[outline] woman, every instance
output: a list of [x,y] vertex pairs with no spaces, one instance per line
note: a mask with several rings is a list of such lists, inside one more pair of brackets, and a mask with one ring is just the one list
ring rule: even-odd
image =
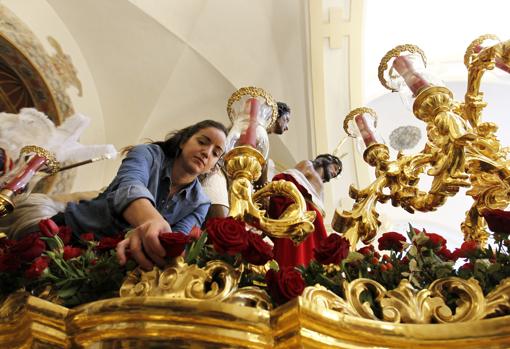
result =
[[172,231],[189,232],[193,226],[202,224],[207,213],[210,203],[197,178],[211,171],[225,151],[226,129],[222,124],[211,120],[206,120],[175,132],[165,141],[135,146],[129,151],[113,181],[104,192],[92,200],[68,204],[64,212],[58,214],[52,218],[59,225],[64,224],[70,226],[74,232],[78,234],[91,231],[109,235],[134,227],[117,246],[118,257],[121,264],[126,263],[126,250],[129,250],[133,258],[145,269],[151,269],[154,263],[163,267],[165,252],[158,239],[160,233]]

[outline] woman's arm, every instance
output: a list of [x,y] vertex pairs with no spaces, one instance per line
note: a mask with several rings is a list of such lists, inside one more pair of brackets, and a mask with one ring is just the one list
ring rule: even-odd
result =
[[118,244],[117,249],[119,264],[126,264],[126,250],[128,247],[132,255],[142,268],[148,270],[152,269],[153,265],[152,261],[160,266],[164,266],[164,261],[165,251],[159,241],[160,233],[172,231],[169,223],[165,220],[148,199],[141,198],[131,202],[123,213],[123,217],[131,226],[136,227],[125,239]]

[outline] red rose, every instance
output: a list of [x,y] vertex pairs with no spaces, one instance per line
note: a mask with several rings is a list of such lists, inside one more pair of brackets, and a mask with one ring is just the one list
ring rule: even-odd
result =
[[442,247],[446,247],[446,239],[439,235],[434,233],[426,233],[425,231],[424,235],[428,237],[428,240],[426,244],[425,242],[425,246],[431,249],[441,249]]
[[15,271],[19,269],[21,265],[21,260],[15,255],[7,254],[4,254],[0,255],[0,272],[11,272]]
[[25,262],[29,262],[40,256],[45,249],[45,244],[39,237],[39,233],[33,233],[26,236],[22,239],[17,241],[12,245],[10,249],[10,253],[17,256],[21,261]]
[[15,240],[11,240],[6,238],[0,238],[0,255],[7,253],[11,246],[15,244]]
[[320,241],[318,247],[314,249],[314,255],[316,260],[321,264],[339,264],[342,260],[346,258],[349,252],[350,245],[348,240],[338,234],[333,233],[326,238]]
[[300,273],[294,269],[289,267],[284,267],[277,272],[271,269],[267,272],[265,278],[268,291],[273,300],[278,304],[283,304],[292,299],[302,294],[305,287],[305,283]]
[[456,249],[453,253],[453,255],[455,259],[462,258],[468,258],[473,257],[480,247],[478,243],[475,241],[466,241],[462,244],[460,249]]
[[202,234],[203,232],[199,226],[193,226],[193,227],[189,233],[188,236],[189,236],[191,240],[198,240]]
[[396,232],[387,232],[382,235],[378,240],[379,246],[378,244],[378,249],[381,250],[392,250],[396,252],[399,252],[403,250],[403,244],[406,240],[406,238],[402,235]]
[[34,260],[31,265],[25,272],[25,277],[29,279],[35,279],[41,276],[41,275],[44,271],[49,265],[49,257],[45,256],[41,256]]
[[78,257],[82,254],[83,250],[77,247],[67,246],[64,247],[63,256],[64,260],[67,260]]
[[458,269],[461,270],[472,270],[470,271],[474,270],[474,264],[473,264],[469,262],[464,264]]
[[260,235],[254,233],[248,232],[247,235],[248,247],[242,251],[242,255],[245,261],[252,264],[257,265],[264,265],[270,260],[274,258],[272,247],[267,243],[263,239]]
[[96,238],[95,237],[94,233],[90,232],[91,233],[85,233],[80,235],[80,239],[86,241],[92,241]]
[[63,241],[64,245],[66,245],[70,243],[72,236],[72,230],[70,227],[66,226],[61,226],[59,229],[58,235],[61,240]]
[[447,246],[444,246],[436,252],[436,255],[446,261],[454,261],[457,259],[455,255],[450,250],[445,247]]
[[357,252],[365,256],[368,256],[374,253],[375,251],[375,249],[373,245],[367,245],[357,250]]
[[234,255],[241,252],[247,248],[248,242],[245,223],[237,220],[231,217],[227,217],[225,218],[211,218],[206,223],[206,228],[208,236],[213,244],[215,250],[220,253],[225,253],[230,255]]
[[159,239],[161,244],[166,252],[166,257],[174,258],[181,255],[190,239],[190,237],[181,232],[166,232],[168,233],[163,233],[159,235]]
[[497,209],[493,210],[485,210],[482,214],[486,221],[490,230],[495,234],[496,241],[502,240],[506,238],[510,232],[510,212],[505,211]]
[[116,248],[117,244],[124,239],[119,235],[114,235],[116,236],[108,237],[104,237],[100,239],[98,244],[95,248],[99,251],[105,251],[110,250]]
[[408,257],[406,256],[404,256],[399,262],[400,265],[408,265],[410,261]]
[[57,224],[50,218],[46,219],[44,219],[40,220],[38,224],[41,235],[45,237],[52,237],[56,235],[59,231],[59,228]]

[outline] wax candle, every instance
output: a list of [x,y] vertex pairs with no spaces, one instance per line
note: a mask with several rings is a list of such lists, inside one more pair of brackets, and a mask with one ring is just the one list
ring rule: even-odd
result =
[[[495,58],[495,63],[496,67],[508,73],[510,73],[510,66],[508,66],[502,58],[498,57]],[[482,45],[477,45],[474,50],[475,53],[479,53],[484,47],[480,46]]]
[[260,104],[259,100],[255,98],[252,98],[248,100],[250,110],[249,113],[249,120],[248,127],[241,134],[239,141],[239,145],[250,145],[255,148],[256,146],[256,131],[258,123],[258,116],[259,112]]
[[363,114],[357,114],[359,115],[355,116],[354,120],[360,132],[361,138],[362,136],[363,141],[367,147],[375,143],[377,143],[377,141],[374,134],[370,128]]
[[412,92],[414,96],[417,96],[419,92],[423,89],[431,86],[431,84],[425,79],[415,70],[413,65],[407,56],[398,56],[393,62],[393,66],[397,71],[401,75],[405,82]]
[[7,182],[1,189],[6,189],[10,190],[15,193],[20,190],[24,188],[29,182],[36,172],[38,170],[45,164],[47,159],[43,157],[38,155],[34,155],[26,164],[25,166],[19,169],[18,173],[14,174],[14,177]]

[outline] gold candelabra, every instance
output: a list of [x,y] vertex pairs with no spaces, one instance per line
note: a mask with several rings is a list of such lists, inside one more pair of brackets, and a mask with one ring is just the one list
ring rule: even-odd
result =
[[[473,41],[467,50],[464,61],[468,71],[468,86],[464,102],[454,101],[451,91],[446,88],[428,83],[419,72],[414,69],[408,55],[413,55],[426,63],[424,52],[412,45],[397,46],[384,56],[379,66],[379,79],[384,86],[393,91],[398,90],[392,80],[399,79],[407,85],[414,94],[413,114],[427,124],[427,143],[420,153],[413,155],[398,154],[395,160],[390,159],[388,146],[372,141],[363,134],[366,130],[359,129],[367,147],[363,154],[364,160],[375,169],[376,178],[367,188],[359,189],[351,186],[349,194],[355,201],[351,211],[336,210],[332,223],[333,229],[347,236],[353,249],[360,238],[366,245],[372,241],[380,224],[375,207],[378,202],[384,203],[390,200],[394,206],[400,206],[409,212],[419,211],[426,212],[435,210],[446,202],[447,198],[456,194],[461,187],[469,188],[467,194],[475,201],[466,214],[466,220],[460,225],[466,240],[474,240],[484,244],[487,240],[486,223],[481,215],[484,209],[503,209],[510,203],[510,164],[507,158],[508,150],[502,147],[495,134],[497,127],[494,123],[481,121],[481,113],[486,104],[480,91],[480,83],[484,73],[496,66],[510,72],[510,41],[500,42],[486,48],[482,44],[489,39],[498,39],[490,35],[484,35]],[[345,132],[352,135],[347,126],[356,118],[365,113],[376,114],[368,108],[357,108],[347,115],[344,125]],[[424,192],[418,188],[421,174],[425,172],[434,179],[429,190]],[[387,67],[391,59],[393,64]]]
[[[267,152],[267,148],[263,150],[264,140],[267,136],[265,129],[269,127],[277,120],[277,106],[272,97],[262,89],[251,87],[246,87],[238,90],[230,98],[227,105],[228,114],[234,124],[233,130],[234,140],[235,147],[225,155],[225,169],[232,182],[229,191],[230,207],[229,216],[241,219],[260,229],[269,236],[277,238],[290,238],[296,243],[303,241],[314,229],[313,221],[316,217],[315,211],[306,211],[306,203],[302,195],[293,183],[282,180],[265,184],[262,188],[254,192],[252,183],[259,179],[266,162],[262,152]],[[245,124],[246,128],[240,132],[239,137],[235,136],[237,123],[243,123],[242,116],[238,118],[234,111],[233,104],[240,101],[242,105],[243,99],[249,98],[245,101],[246,105],[255,98],[260,98],[270,108],[270,112],[266,113],[271,118],[264,122],[264,117],[255,113],[250,109],[250,121]],[[272,195],[285,196],[291,198],[294,203],[277,219],[269,218],[262,207],[265,200]],[[260,131],[257,135],[257,124],[261,124],[266,127],[258,127]],[[250,132],[253,137],[250,139]]]

